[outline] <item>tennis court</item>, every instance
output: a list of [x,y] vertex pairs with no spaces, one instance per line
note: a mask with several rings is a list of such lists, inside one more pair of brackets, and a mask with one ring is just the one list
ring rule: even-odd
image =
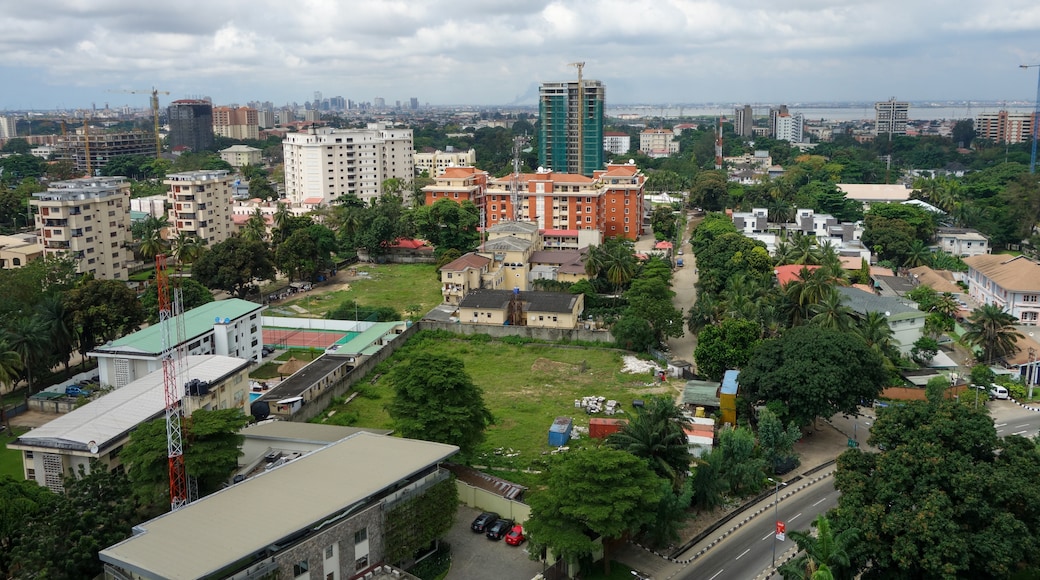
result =
[[276,328],[264,327],[262,331],[264,345],[272,348],[283,349],[291,347],[318,348],[326,348],[334,344],[344,344],[360,334],[356,332],[325,330],[309,330],[286,328]]

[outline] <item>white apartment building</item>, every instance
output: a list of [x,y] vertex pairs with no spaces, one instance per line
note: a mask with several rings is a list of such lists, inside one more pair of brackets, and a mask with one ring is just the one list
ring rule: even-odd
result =
[[994,304],[1018,318],[1021,324],[1032,326],[1040,325],[1040,264],[1022,256],[1013,257],[999,254],[982,254],[963,259],[969,268],[967,276],[969,294],[974,300],[986,304]]
[[221,159],[237,169],[247,165],[259,166],[262,162],[262,152],[260,149],[240,144],[236,144],[219,152]]
[[17,131],[16,127],[17,123],[17,119],[14,117],[0,116],[0,139],[8,139],[17,137]]
[[90,274],[99,279],[127,280],[128,276],[128,264],[132,259],[132,253],[126,246],[131,239],[130,222],[130,183],[123,177],[92,177],[51,183],[46,192],[33,193],[32,205],[36,208],[35,224],[42,240],[44,255],[71,253],[77,260],[77,273]]
[[777,116],[775,120],[775,129],[776,139],[793,143],[799,143],[803,141],[803,135],[804,119],[801,113],[785,113]]
[[389,129],[384,124],[372,123],[365,129],[313,129],[304,133],[289,133],[283,142],[286,195],[294,205],[312,199],[319,203],[330,204],[342,195],[354,194],[366,202],[382,195],[382,182],[393,177],[410,183],[414,178],[413,141],[411,129]]
[[232,195],[232,177],[227,170],[212,170],[210,171],[194,171],[168,174],[163,183],[169,187],[168,196],[170,205],[169,218],[173,236],[183,233],[196,237],[201,243],[210,246],[222,242],[229,238],[233,231],[231,215]]
[[627,133],[619,132],[604,132],[603,149],[614,155],[623,155],[629,152],[631,148],[631,137]]
[[428,177],[433,178],[441,176],[448,167],[463,167],[474,166],[476,162],[476,153],[473,148],[466,151],[457,151],[449,145],[444,152],[440,150],[419,152],[413,153],[414,170],[417,175],[427,172]]
[[679,142],[675,140],[675,136],[672,131],[664,129],[645,129],[640,134],[640,143],[639,150],[651,158],[659,158],[666,157],[679,152]]
[[987,238],[976,230],[960,228],[938,228],[936,235],[937,244],[938,248],[954,256],[963,257],[974,256],[991,253]]

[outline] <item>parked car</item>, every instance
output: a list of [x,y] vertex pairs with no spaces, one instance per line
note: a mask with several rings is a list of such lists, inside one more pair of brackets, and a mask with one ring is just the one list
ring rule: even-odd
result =
[[514,522],[512,520],[499,518],[487,527],[486,535],[487,539],[496,541],[502,539],[509,530],[514,526]]
[[994,383],[990,385],[989,395],[991,399],[998,399],[1005,400],[1009,398],[1009,392],[1007,388],[1003,386]]
[[526,539],[524,535],[522,526],[516,523],[505,536],[505,543],[512,546],[518,546],[523,543]]
[[78,385],[70,385],[65,387],[65,394],[68,396],[78,397],[90,395],[90,390],[85,389]]
[[483,512],[471,523],[471,530],[476,533],[484,533],[490,525],[499,519],[499,514],[492,512]]

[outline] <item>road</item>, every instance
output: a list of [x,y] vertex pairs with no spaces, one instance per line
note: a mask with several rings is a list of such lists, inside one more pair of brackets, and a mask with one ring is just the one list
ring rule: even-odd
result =
[[[752,579],[767,571],[772,564],[775,522],[773,506],[739,529],[674,577],[682,579],[715,580],[747,580]],[[777,507],[779,519],[786,522],[788,532],[795,530],[808,530],[813,519],[818,515],[836,506],[839,493],[835,490],[831,476],[785,499],[781,499]],[[776,552],[778,560],[785,551],[794,547],[793,542],[788,538],[785,542],[776,541]],[[695,546],[692,550],[695,554],[700,548]]]
[[986,403],[993,418],[998,436],[1003,437],[1011,435],[1019,435],[1029,438],[1035,437],[1040,431],[1040,412],[1029,410],[1009,401],[996,400]]

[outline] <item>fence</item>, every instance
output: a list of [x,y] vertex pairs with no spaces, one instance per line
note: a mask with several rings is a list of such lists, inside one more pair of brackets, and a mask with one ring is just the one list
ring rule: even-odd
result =
[[484,511],[491,511],[499,514],[504,518],[511,519],[520,524],[524,523],[530,516],[530,506],[517,501],[508,499],[490,491],[473,486],[456,478],[456,483],[460,501],[466,505]]
[[517,337],[550,341],[578,341],[608,343],[615,343],[614,338],[609,331],[603,330],[569,329],[560,329],[523,326],[466,324],[423,320],[416,325],[425,330],[441,330],[463,335],[487,334],[493,338]]

